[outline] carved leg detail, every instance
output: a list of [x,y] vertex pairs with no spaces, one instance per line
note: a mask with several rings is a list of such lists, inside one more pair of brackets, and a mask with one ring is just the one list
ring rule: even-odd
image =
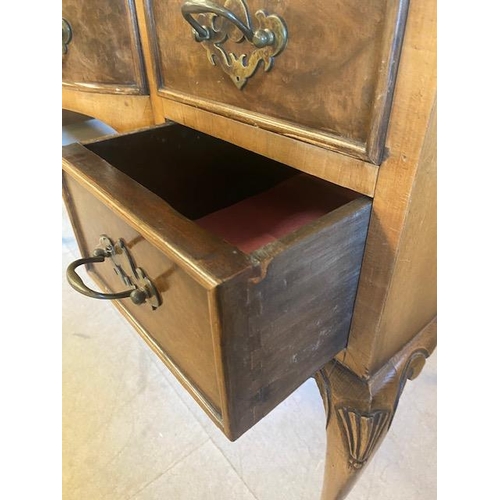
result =
[[345,498],[355,483],[359,475],[387,433],[392,422],[401,394],[408,379],[412,380],[419,374],[425,364],[425,360],[434,349],[436,344],[436,328],[426,328],[398,353],[383,367],[369,379],[361,379],[335,360],[330,362],[316,374],[315,378],[324,402],[326,417],[327,447],[322,500],[340,500]]

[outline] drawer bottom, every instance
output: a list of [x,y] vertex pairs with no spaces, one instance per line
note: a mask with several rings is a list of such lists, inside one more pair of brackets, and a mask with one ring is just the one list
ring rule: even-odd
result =
[[280,239],[339,207],[345,201],[346,197],[340,198],[332,193],[334,186],[321,180],[304,174],[295,176],[260,194],[247,198],[240,202],[196,220],[199,225],[237,247],[245,253],[249,253],[267,244]]

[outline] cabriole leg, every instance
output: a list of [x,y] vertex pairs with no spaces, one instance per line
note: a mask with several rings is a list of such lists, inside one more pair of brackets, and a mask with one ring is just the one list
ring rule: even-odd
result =
[[436,328],[426,328],[420,333],[373,376],[366,380],[360,378],[334,359],[314,375],[325,405],[326,419],[327,445],[322,500],[340,500],[345,498],[387,433],[394,417],[401,394],[408,379],[412,380],[419,374],[425,364],[425,360],[432,352],[436,345]]

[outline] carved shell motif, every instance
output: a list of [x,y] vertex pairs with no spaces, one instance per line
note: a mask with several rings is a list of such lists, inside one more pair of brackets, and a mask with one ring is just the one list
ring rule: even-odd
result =
[[383,436],[389,425],[390,421],[390,412],[387,410],[379,410],[369,413],[362,413],[356,410],[344,407],[336,408],[339,421],[343,428],[349,451],[350,457],[350,464],[354,469],[358,469],[362,468],[369,458],[381,437]]

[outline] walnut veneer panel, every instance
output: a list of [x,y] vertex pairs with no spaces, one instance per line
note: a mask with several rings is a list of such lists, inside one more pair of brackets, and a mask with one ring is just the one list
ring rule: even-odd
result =
[[[275,58],[273,67],[267,72],[260,66],[242,89],[238,89],[220,67],[220,54],[214,54],[215,67],[211,64],[204,47],[193,39],[192,30],[181,14],[182,0],[148,0],[145,5],[148,10],[151,42],[156,60],[157,84],[160,95],[292,137],[378,163],[381,159],[407,8],[407,0],[379,0],[368,2],[364,0],[323,0],[313,3],[304,1],[248,0],[247,4],[251,17],[260,9],[283,18],[290,37],[284,51]],[[221,47],[238,55],[251,54],[253,46],[247,42],[232,44],[230,40]],[[234,0],[219,3],[241,16],[241,2]]]
[[130,0],[63,0],[62,16],[71,26],[71,39],[67,45],[67,50],[62,59],[62,78],[64,86],[81,90],[122,94],[147,94],[143,63],[134,2]]

